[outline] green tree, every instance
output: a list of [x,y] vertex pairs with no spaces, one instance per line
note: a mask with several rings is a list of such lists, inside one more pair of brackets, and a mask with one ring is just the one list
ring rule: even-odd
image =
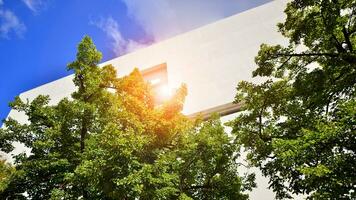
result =
[[77,60],[68,65],[68,69],[74,71],[74,83],[77,89],[70,98],[64,98],[58,104],[52,105],[48,96],[39,96],[30,102],[25,102],[18,97],[11,103],[12,109],[25,113],[28,118],[28,123],[22,124],[11,118],[4,120],[5,128],[0,129],[0,147],[2,151],[9,152],[13,149],[12,142],[21,142],[32,151],[29,155],[21,154],[15,157],[15,170],[0,193],[0,197],[6,199],[91,199],[248,199],[246,192],[254,186],[252,174],[241,178],[237,172],[236,153],[236,146],[231,144],[232,139],[226,135],[220,122],[216,119],[209,122],[192,121],[181,113],[187,91],[184,85],[176,91],[172,98],[161,105],[155,105],[153,92],[150,85],[145,81],[137,69],[127,76],[118,79],[114,67],[110,66],[98,67],[101,56],[88,36],[84,38],[78,46]]
[[[5,160],[0,160],[0,192],[4,191],[7,187],[11,176],[14,172],[15,169],[8,163],[7,164]],[[1,155],[0,157],[1,159]]]
[[276,192],[277,198],[290,197],[290,193],[299,194],[304,194],[313,199],[352,199],[356,198],[356,103],[355,99],[356,69],[356,2],[352,0],[295,0],[289,2],[285,10],[287,17],[284,23],[278,24],[279,30],[289,41],[288,46],[262,44],[255,60],[258,67],[253,73],[254,77],[262,77],[265,81],[259,84],[243,81],[238,84],[235,102],[243,104],[242,111],[238,117],[230,123],[233,127],[233,133],[237,136],[236,143],[243,145],[248,154],[249,159],[252,165],[260,167],[264,175],[270,178],[270,186]]

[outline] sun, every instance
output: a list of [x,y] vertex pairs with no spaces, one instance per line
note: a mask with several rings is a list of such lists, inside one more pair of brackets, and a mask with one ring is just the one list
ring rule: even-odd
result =
[[172,96],[173,92],[171,86],[170,88],[168,84],[164,84],[160,86],[157,89],[156,94],[158,99],[162,101],[166,101],[170,99]]

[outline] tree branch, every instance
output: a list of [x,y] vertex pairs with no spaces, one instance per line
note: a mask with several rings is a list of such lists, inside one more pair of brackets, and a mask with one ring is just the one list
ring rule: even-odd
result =
[[277,68],[278,70],[281,69],[284,65],[288,63],[292,57],[293,56],[289,56],[288,59],[287,59]]
[[324,56],[333,57],[337,57],[340,55],[337,53],[279,53],[275,55],[278,56],[284,56],[297,57],[312,56]]
[[350,52],[354,51],[353,50],[353,47],[349,37],[349,33],[347,31],[345,27],[343,27],[342,32],[344,36],[345,40],[346,43]]

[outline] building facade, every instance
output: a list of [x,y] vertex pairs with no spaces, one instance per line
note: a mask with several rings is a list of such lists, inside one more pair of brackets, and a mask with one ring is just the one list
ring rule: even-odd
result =
[[[288,42],[278,33],[276,23],[284,21],[284,10],[287,0],[276,0],[260,6],[183,34],[100,64],[102,67],[111,63],[117,70],[120,77],[129,74],[135,67],[140,69],[147,80],[160,90],[164,91],[176,88],[185,83],[188,88],[188,94],[184,107],[184,113],[191,116],[201,113],[205,115],[215,111],[225,115],[221,120],[226,121],[233,118],[234,114],[238,109],[237,105],[231,104],[234,99],[238,82],[242,80],[253,81],[262,81],[258,79],[252,79],[252,72],[256,66],[254,59],[262,43],[275,44],[284,44]],[[70,75],[20,94],[20,98],[31,100],[41,94],[50,96],[53,104],[57,103],[61,99],[69,96],[75,90],[72,80],[74,76]],[[250,194],[251,199],[273,199],[275,194],[267,188],[268,183],[266,178],[262,177],[259,171],[255,169],[248,169],[256,172],[258,188]],[[8,115],[24,123],[26,122],[26,116],[13,110]],[[23,148],[19,145],[15,152],[22,152]]]

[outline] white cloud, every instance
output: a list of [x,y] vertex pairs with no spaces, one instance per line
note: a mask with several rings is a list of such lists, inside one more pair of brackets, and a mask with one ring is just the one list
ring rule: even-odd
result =
[[[26,27],[24,23],[19,19],[13,11],[8,9],[4,8],[4,1],[0,0],[0,37],[9,39],[11,33],[15,34],[19,37],[23,37],[23,33],[26,31]],[[45,5],[45,1],[47,0],[22,0],[25,5],[31,10],[35,13],[37,13],[39,9],[43,8]]]
[[29,9],[34,12],[37,13],[39,9],[43,6],[44,6],[44,1],[42,0],[22,0]]
[[18,37],[22,37],[24,32],[26,31],[26,27],[25,26],[12,11],[0,8],[0,36],[4,38],[9,38],[9,35],[11,32],[15,33]]
[[122,55],[143,47],[147,45],[146,44],[129,39],[126,39],[122,36],[118,23],[111,17],[105,19],[103,18],[97,21],[91,21],[90,24],[94,25],[101,29],[103,31],[104,31],[107,36],[111,41],[112,39],[112,47],[114,52],[117,56]]
[[134,20],[144,29],[146,33],[153,37],[157,41],[168,38],[177,34],[188,31],[201,26],[215,21],[263,3],[271,0],[209,0],[162,0],[120,0],[126,5],[128,14]]

